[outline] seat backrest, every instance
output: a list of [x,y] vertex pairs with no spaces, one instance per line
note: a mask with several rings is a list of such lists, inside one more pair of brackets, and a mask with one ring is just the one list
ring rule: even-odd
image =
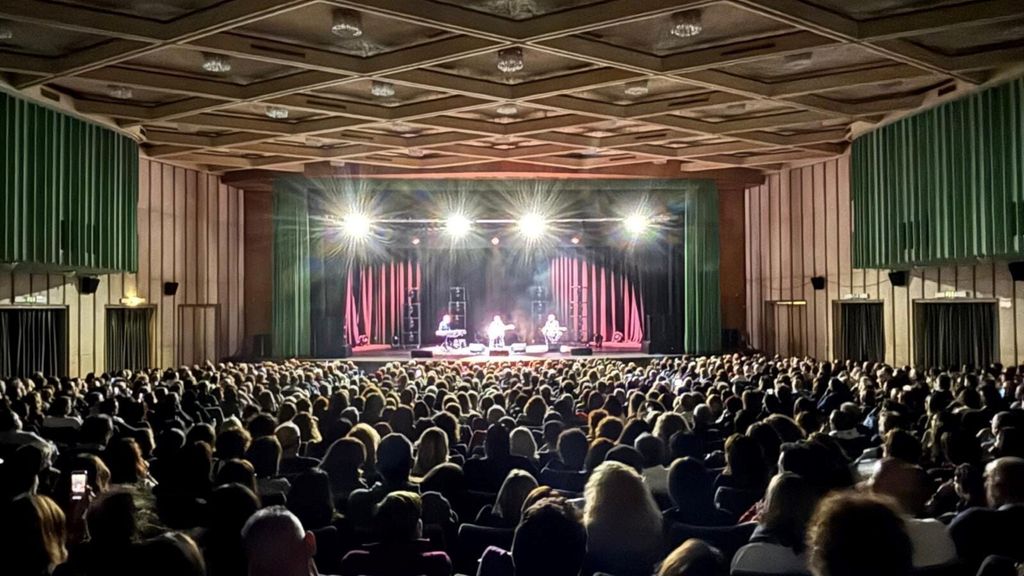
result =
[[464,524],[459,527],[455,559],[456,572],[463,574],[476,574],[479,560],[483,553],[488,547],[493,546],[507,550],[511,549],[514,533],[514,529],[495,528],[470,524]]
[[697,526],[679,523],[670,523],[665,530],[667,543],[672,550],[690,538],[695,538],[701,540],[720,550],[727,562],[731,563],[733,557],[741,546],[747,544],[757,525],[754,521],[733,526],[719,527],[713,527]]

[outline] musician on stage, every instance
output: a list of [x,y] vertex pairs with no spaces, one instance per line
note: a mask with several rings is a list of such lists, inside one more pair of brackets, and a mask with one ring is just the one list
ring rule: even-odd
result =
[[542,328],[541,331],[545,339],[546,344],[550,345],[557,344],[560,340],[563,334],[567,329],[562,327],[554,314],[549,314],[546,322]]
[[442,345],[446,351],[452,347],[454,337],[454,332],[451,328],[451,316],[448,314],[444,314],[437,328],[436,334],[444,337]]
[[489,348],[501,347],[505,346],[504,336],[506,331],[515,329],[514,325],[510,324],[505,324],[500,315],[495,315],[487,328],[487,333],[489,341]]
[[448,314],[443,314],[441,321],[438,326],[437,330],[438,332],[447,331],[451,329],[450,322],[451,324],[451,316]]

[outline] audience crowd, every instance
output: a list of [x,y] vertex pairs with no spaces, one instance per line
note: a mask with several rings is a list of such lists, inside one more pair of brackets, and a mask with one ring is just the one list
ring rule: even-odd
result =
[[651,359],[648,363],[595,359],[463,363],[439,361],[392,363],[368,373],[349,362],[231,364],[62,378],[39,376],[0,380],[0,575],[18,575],[340,576],[592,576],[810,575],[821,576],[1016,575],[1024,554],[1019,531],[1024,527],[1024,388],[1016,368],[925,370],[876,364],[734,355]]

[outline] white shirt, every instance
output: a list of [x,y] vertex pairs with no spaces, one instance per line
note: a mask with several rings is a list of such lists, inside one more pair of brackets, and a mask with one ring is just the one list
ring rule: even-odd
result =
[[945,525],[936,519],[920,519],[904,517],[907,532],[913,546],[913,564],[915,568],[922,568],[946,565],[956,562],[958,558],[954,542],[950,536]]
[[739,549],[733,559],[730,572],[734,574],[738,573],[749,574],[810,574],[808,567],[805,554],[796,554],[790,547],[764,542],[756,542],[745,545]]
[[643,469],[643,482],[652,493],[659,494],[667,494],[668,490],[667,485],[668,469],[661,465]]

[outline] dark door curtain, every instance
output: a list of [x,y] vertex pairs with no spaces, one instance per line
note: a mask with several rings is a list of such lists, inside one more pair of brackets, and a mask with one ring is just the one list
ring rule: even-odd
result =
[[107,312],[106,335],[107,371],[138,370],[152,367],[151,350],[151,322],[153,315],[153,308],[109,308]]
[[0,376],[28,376],[38,371],[47,375],[66,375],[67,359],[67,310],[62,308],[27,308],[23,309],[10,308],[0,310]]
[[997,331],[995,303],[918,303],[915,312],[916,360],[918,365],[957,368],[967,365],[979,367],[987,366],[996,360]]
[[840,357],[845,360],[866,361],[884,361],[885,353],[884,322],[883,305],[879,303],[841,303],[839,307],[840,311]]

